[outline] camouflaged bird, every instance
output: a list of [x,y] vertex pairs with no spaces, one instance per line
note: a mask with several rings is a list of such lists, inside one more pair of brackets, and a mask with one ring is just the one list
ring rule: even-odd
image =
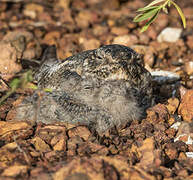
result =
[[41,66],[34,76],[39,88],[51,88],[53,92],[43,92],[41,99],[35,92],[33,96],[27,98],[23,101],[22,105],[17,111],[17,119],[29,120],[36,116],[36,121],[45,123],[60,122],[66,122],[76,124],[86,125],[94,129],[99,132],[104,132],[114,126],[119,126],[131,121],[136,120],[141,118],[146,108],[150,106],[152,102],[151,74],[143,67],[143,62],[141,56],[131,49],[125,46],[114,44],[112,45],[106,45],[96,49],[82,52],[63,60],[58,60],[57,58],[55,46],[50,46],[44,53]]

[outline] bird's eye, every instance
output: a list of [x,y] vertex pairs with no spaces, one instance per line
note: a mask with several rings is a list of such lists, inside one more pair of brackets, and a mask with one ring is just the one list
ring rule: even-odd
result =
[[88,90],[92,89],[92,86],[84,86],[84,89]]
[[103,53],[99,52],[101,51],[97,51],[96,50],[95,55],[96,58],[101,60],[102,58],[103,60]]
[[100,55],[97,55],[97,59],[103,60],[102,59],[104,58]]

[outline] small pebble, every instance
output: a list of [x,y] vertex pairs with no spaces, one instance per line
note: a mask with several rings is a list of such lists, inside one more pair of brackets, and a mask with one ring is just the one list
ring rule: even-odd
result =
[[190,62],[185,63],[185,69],[184,69],[188,75],[192,75],[193,73],[193,61],[188,61]]
[[168,42],[173,43],[180,39],[181,33],[182,33],[182,29],[178,28],[173,28],[170,27],[163,29],[160,34],[159,34],[157,38],[158,42]]
[[186,156],[189,158],[193,158],[193,152],[186,152]]
[[176,73],[169,71],[159,70],[157,71],[152,71],[151,74],[153,76],[153,80],[157,82],[158,83],[162,84],[163,83],[169,83],[178,81],[180,78],[180,76]]

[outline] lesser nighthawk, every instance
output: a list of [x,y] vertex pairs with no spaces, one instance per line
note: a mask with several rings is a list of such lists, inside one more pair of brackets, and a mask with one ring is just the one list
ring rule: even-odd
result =
[[136,119],[140,119],[146,108],[150,106],[152,102],[151,74],[143,67],[143,62],[140,55],[133,50],[125,46],[114,44],[112,45],[106,45],[96,49],[83,52],[70,57],[64,60],[58,60],[56,54],[56,50],[55,46],[50,46],[44,53],[41,66],[34,76],[39,88],[51,88],[53,92],[43,92],[41,99],[35,92],[33,96],[25,98],[22,104],[27,106],[22,106],[18,108],[16,118],[22,120],[28,120],[33,119],[36,113],[36,122],[51,123],[57,121],[86,125],[97,130],[99,132],[104,132],[112,127],[121,125]]

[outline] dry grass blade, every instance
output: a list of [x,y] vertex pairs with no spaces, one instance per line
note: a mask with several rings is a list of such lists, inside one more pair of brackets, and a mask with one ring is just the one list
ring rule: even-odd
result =
[[186,19],[181,9],[177,4],[172,1],[171,2],[176,8],[182,20],[184,28],[186,28]]

